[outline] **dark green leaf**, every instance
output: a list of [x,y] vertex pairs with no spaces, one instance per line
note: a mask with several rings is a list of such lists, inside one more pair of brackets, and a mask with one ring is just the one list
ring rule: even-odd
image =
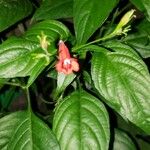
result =
[[139,30],[139,31],[144,33],[150,36],[150,32],[149,27],[150,29],[150,23],[147,19],[143,19],[138,25],[137,27],[136,25],[137,30]]
[[134,144],[128,135],[124,132],[120,130],[116,129],[115,130],[115,139],[113,147],[113,150],[136,150],[136,148]]
[[150,80],[150,76],[147,67],[141,59],[136,53],[133,49],[126,45],[122,44],[118,42],[111,42],[104,45],[115,52],[99,53],[95,53],[93,57],[91,74],[96,88],[99,92],[106,100],[107,104],[114,109],[125,119],[130,121],[144,130],[145,132],[150,133],[150,110],[149,112],[150,104],[149,100],[150,98],[150,85],[149,87]]
[[7,109],[13,100],[17,98],[20,94],[20,92],[17,92],[15,88],[11,88],[6,91],[0,94],[0,102],[2,106],[2,107]]
[[70,33],[66,26],[60,22],[59,21],[51,20],[47,20],[40,22],[34,25],[30,28],[28,30],[25,34],[24,37],[30,40],[34,41],[39,42],[38,36],[42,36],[40,35],[43,34],[47,36],[47,40],[51,43],[50,44],[58,39],[66,40],[70,35]]
[[118,0],[82,0],[75,0],[74,3],[73,13],[74,17],[74,23],[76,36],[77,40],[77,44],[79,45],[80,44],[86,43],[86,42],[89,38],[96,30],[96,29],[102,25],[109,15],[110,13],[113,9],[115,5],[118,1]]
[[4,30],[12,25],[18,21],[28,16],[32,11],[32,6],[29,0],[1,0],[0,3],[0,12],[1,10],[0,17],[0,32]]
[[143,0],[130,0],[140,11],[144,11],[144,9],[145,9],[143,4],[142,1]]
[[42,60],[44,59],[40,59],[36,64],[32,70],[31,71],[30,76],[28,81],[27,86],[28,87],[33,83],[38,76],[45,68],[48,64],[46,63],[47,62]]
[[37,9],[35,13],[34,18],[36,20],[54,19],[64,18],[68,18],[73,16],[73,0],[62,0],[64,1],[60,0],[47,0],[43,1],[40,7],[40,8]]
[[4,86],[5,82],[9,81],[8,80],[8,79],[3,78],[5,79],[0,78],[0,89]]
[[126,37],[123,41],[127,44],[129,45],[137,51],[143,58],[147,58],[150,57],[150,43],[148,35],[147,35],[143,33],[137,33],[139,32],[132,34]]
[[[150,1],[149,0],[130,0],[141,11],[145,13],[145,15],[147,16],[147,18],[150,21]],[[145,12],[146,12],[146,13]]]
[[135,49],[143,58],[147,58],[150,57],[150,29],[149,31],[150,26],[150,22],[149,22],[145,20],[141,22],[137,27],[137,32],[132,34],[130,34],[122,40],[126,43]]
[[13,113],[0,119],[0,149],[3,150],[9,149],[10,150],[34,150],[32,149],[36,150],[40,149],[41,150],[58,150],[60,149],[57,141],[54,135],[47,125],[34,115],[32,112],[28,111],[23,111],[25,112],[19,112]]
[[33,71],[33,69],[37,69],[38,66],[37,65],[39,61],[42,61],[43,66],[45,69],[45,65],[47,62],[45,58],[41,58],[37,59],[34,55],[31,54],[38,53],[43,53],[43,50],[38,47],[40,46],[36,43],[20,38],[12,38],[4,42],[0,45],[0,78],[6,78],[21,77],[30,76]]
[[150,1],[148,0],[142,0],[142,2],[146,10],[147,14],[147,18],[150,22]]
[[93,150],[108,150],[109,140],[109,121],[107,112],[103,104],[97,99],[91,95],[84,91],[76,91],[66,98],[57,106],[56,111],[54,117],[53,126],[53,130],[60,144],[62,150],[69,150],[73,149],[78,150],[84,150],[88,149]]

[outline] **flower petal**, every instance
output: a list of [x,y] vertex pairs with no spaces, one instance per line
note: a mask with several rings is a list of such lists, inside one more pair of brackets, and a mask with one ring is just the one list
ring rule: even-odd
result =
[[79,71],[79,65],[76,59],[72,58],[71,60],[73,60],[71,62],[72,70],[76,72]]
[[59,60],[70,59],[70,54],[68,49],[62,40],[60,40],[59,43]]

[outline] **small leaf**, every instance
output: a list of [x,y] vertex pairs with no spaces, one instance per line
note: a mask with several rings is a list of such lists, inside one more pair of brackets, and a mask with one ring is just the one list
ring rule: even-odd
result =
[[34,16],[34,19],[37,20],[53,19],[68,18],[73,16],[73,0],[54,0],[56,1],[52,0],[46,0],[44,1],[43,1],[40,7],[40,8],[37,9]]
[[78,45],[86,43],[86,42],[90,37],[96,30],[98,28],[102,25],[109,15],[111,11],[112,11],[116,4],[117,4],[118,0],[82,0],[75,0],[74,3],[73,14],[74,18],[75,34],[76,32],[77,43]]
[[24,18],[28,16],[32,11],[32,6],[29,0],[1,0],[0,3],[0,11],[1,9],[0,18],[0,32],[6,29],[15,23]]
[[57,89],[56,90],[60,92],[62,92],[73,80],[76,76],[76,75],[72,73],[73,74],[66,75],[63,73],[58,73],[57,80]]
[[141,59],[136,53],[133,49],[126,45],[122,44],[118,42],[113,41],[106,44],[105,46],[112,50],[114,52],[100,53],[94,53],[92,63],[92,68],[91,72],[93,81],[96,88],[102,96],[106,99],[106,103],[121,115],[125,119],[130,121],[145,131],[145,132],[150,133],[150,110],[149,112],[150,104],[149,100],[150,98],[150,85],[149,87],[150,80],[150,76],[147,67]]
[[65,25],[58,21],[52,20],[47,20],[40,22],[34,25],[30,28],[28,30],[25,34],[24,37],[28,39],[29,40],[39,42],[38,36],[42,36],[40,35],[42,34],[46,35],[48,40],[50,43],[50,44],[58,39],[66,40],[70,35],[70,32],[69,31]]
[[3,150],[9,149],[10,150],[19,150],[23,149],[28,150],[38,149],[45,150],[60,150],[58,143],[54,135],[47,125],[34,115],[32,112],[28,111],[21,111],[23,112],[19,112],[13,113],[4,117],[0,119],[0,125],[1,123],[0,130],[0,149]]
[[119,149],[124,150],[136,150],[135,144],[133,142],[128,135],[124,132],[120,130],[116,129],[115,130],[115,140],[113,146],[113,150],[121,150]]
[[[5,78],[22,77],[29,76],[33,70],[34,68],[35,70],[40,59],[42,62],[42,64],[46,64],[47,63],[45,58],[37,59],[34,58],[32,54],[36,52],[37,53],[42,53],[43,51],[44,50],[40,49],[38,44],[24,39],[22,38],[12,38],[4,42],[0,45],[0,78]],[[45,65],[42,66],[45,68]]]
[[106,110],[103,104],[97,99],[93,96],[84,91],[76,91],[69,96],[67,97],[57,106],[53,122],[53,130],[60,144],[61,149],[64,150],[69,150],[73,149],[78,150],[84,150],[88,149],[93,150],[108,150],[109,140],[109,126],[108,115]]

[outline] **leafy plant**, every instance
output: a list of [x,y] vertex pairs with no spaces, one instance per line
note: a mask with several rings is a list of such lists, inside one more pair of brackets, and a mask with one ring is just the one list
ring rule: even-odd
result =
[[121,149],[128,150],[133,150],[138,149],[145,150],[149,149],[150,136],[150,76],[149,71],[150,43],[150,2],[145,0],[81,0],[54,0],[45,0],[40,2],[37,0],[32,1],[28,0],[1,0],[0,5],[1,10],[0,17],[0,35],[1,39],[0,50],[0,103],[1,107],[0,130],[0,150],[32,149],[49,150],[84,150],[88,149],[95,150]]

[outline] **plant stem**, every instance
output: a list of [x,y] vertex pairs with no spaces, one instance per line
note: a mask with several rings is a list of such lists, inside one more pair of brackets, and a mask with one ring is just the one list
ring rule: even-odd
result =
[[27,97],[28,105],[28,109],[31,110],[31,102],[30,97],[29,88],[25,88],[26,95]]
[[23,86],[18,83],[8,82],[4,82],[4,84],[13,86],[17,86],[23,88],[25,88]]
[[116,34],[112,33],[96,40],[83,45],[78,46],[73,48],[72,51],[72,52],[76,52],[77,50],[85,47],[95,43],[99,43],[98,42],[107,40],[116,36]]

